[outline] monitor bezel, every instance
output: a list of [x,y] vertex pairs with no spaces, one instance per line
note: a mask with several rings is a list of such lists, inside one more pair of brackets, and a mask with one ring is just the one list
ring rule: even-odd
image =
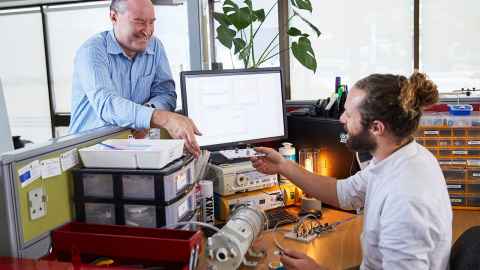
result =
[[282,107],[284,130],[284,135],[250,140],[245,140],[243,141],[201,146],[201,149],[207,149],[211,151],[214,151],[222,149],[228,149],[246,146],[247,145],[280,140],[288,138],[287,118],[285,92],[285,87],[282,69],[279,67],[272,67],[268,68],[244,69],[232,69],[212,70],[190,71],[182,71],[180,74],[180,78],[182,101],[182,111],[185,116],[188,116],[187,96],[186,92],[185,77],[190,76],[203,75],[208,76],[215,75],[222,76],[226,76],[234,74],[246,74],[280,73],[280,77],[282,102]]

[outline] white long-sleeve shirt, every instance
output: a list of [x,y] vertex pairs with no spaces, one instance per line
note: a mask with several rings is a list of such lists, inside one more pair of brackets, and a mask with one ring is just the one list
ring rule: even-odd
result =
[[373,161],[364,169],[349,178],[337,181],[337,193],[341,209],[357,209],[364,206],[364,224],[361,238],[363,257],[361,269],[447,269],[451,245],[452,225],[452,211],[446,184],[441,170],[436,159],[427,149],[413,141],[395,152],[380,162]]

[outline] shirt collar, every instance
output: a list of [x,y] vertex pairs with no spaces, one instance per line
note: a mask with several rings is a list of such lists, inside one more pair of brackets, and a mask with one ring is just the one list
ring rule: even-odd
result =
[[406,159],[409,159],[417,154],[418,150],[418,145],[414,139],[411,142],[405,145],[391,154],[386,158],[379,162],[373,158],[369,165],[370,169],[376,172],[380,172],[385,169],[389,170],[393,167],[395,167],[401,162]]
[[[121,47],[116,38],[113,30],[114,29],[110,30],[107,36],[107,52],[110,54],[125,54],[122,47]],[[153,36],[149,41],[149,43],[145,51],[145,53],[153,55],[154,53],[154,47]]]

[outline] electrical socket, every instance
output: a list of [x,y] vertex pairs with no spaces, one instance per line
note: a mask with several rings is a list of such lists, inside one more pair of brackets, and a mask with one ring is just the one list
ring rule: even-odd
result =
[[45,191],[42,187],[39,187],[28,192],[28,201],[30,217],[31,220],[35,220],[40,218],[46,215],[47,211],[47,207],[46,200],[47,197]]

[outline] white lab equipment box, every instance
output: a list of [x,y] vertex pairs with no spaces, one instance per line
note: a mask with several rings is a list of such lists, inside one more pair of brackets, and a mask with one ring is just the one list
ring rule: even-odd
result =
[[126,168],[155,169],[159,169],[182,156],[183,152],[184,140],[166,139],[153,140],[149,139],[110,139],[89,147],[84,148],[79,150],[80,156],[84,166],[91,168]]

